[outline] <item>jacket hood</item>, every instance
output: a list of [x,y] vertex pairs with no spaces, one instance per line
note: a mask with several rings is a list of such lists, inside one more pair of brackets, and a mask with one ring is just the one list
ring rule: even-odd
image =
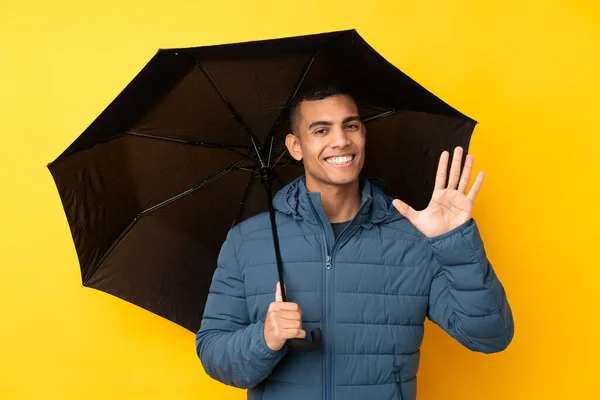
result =
[[[380,186],[382,185],[382,181],[378,178],[360,177],[361,202],[366,207],[362,207],[361,216],[362,223],[367,225],[372,224],[377,224],[403,218],[397,211],[392,203],[392,199],[384,193]],[[277,192],[273,199],[273,205],[276,210],[285,214],[292,215],[294,219],[298,220],[307,219],[315,219],[310,208],[311,197],[316,195],[320,200],[320,193],[309,193],[306,187],[306,179],[303,174]]]

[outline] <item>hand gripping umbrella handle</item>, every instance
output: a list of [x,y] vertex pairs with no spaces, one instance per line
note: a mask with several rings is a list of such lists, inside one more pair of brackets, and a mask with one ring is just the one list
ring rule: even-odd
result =
[[[283,271],[281,255],[275,218],[275,213],[272,204],[270,179],[266,177],[262,180],[266,190],[267,198],[267,202],[271,225],[278,272],[282,298],[282,301],[286,302],[286,297],[285,286],[283,278]],[[290,347],[301,352],[310,352],[320,348],[322,340],[322,333],[319,328],[315,328],[311,331],[312,341],[297,338],[288,340]]]
[[288,340],[290,346],[295,349],[301,352],[311,352],[319,348],[320,348],[322,340],[322,333],[319,327],[312,329],[311,333],[312,337],[312,342],[305,339],[299,339],[297,338]]

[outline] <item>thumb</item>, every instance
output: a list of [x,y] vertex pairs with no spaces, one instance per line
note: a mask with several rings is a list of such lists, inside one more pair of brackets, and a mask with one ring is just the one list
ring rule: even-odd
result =
[[275,301],[278,302],[282,302],[282,296],[281,291],[280,284],[278,281],[276,285]]
[[399,213],[410,220],[411,219],[415,216],[415,210],[407,204],[399,199],[397,199],[393,200],[393,202],[394,207],[398,210]]

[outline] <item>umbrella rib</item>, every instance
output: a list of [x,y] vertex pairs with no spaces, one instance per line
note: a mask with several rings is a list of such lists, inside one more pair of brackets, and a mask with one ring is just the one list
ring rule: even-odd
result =
[[247,156],[249,154],[238,150],[238,149],[249,150],[253,149],[249,146],[239,145],[225,144],[215,143],[200,141],[191,141],[179,139],[165,137],[153,135],[143,134],[131,131],[127,131],[127,135],[151,139],[160,140],[203,147],[208,148],[213,148],[229,150],[239,155],[243,156]]
[[[294,98],[305,79],[313,64],[319,52],[319,49],[316,49],[311,58],[308,62],[304,68],[302,73],[289,95],[276,120],[265,140],[265,142],[274,137],[275,131],[278,124],[284,112],[289,106],[290,101]],[[269,165],[270,155],[272,154],[269,154],[269,160],[266,161]]]
[[280,169],[286,166],[291,165],[301,165],[301,163],[297,161],[294,160],[293,162],[289,162],[283,163],[278,166],[278,169]]
[[293,163],[298,163],[300,162],[296,160],[290,155],[285,153],[288,151],[286,147],[280,155],[277,161],[277,162],[282,158],[289,161]]
[[279,161],[284,155],[287,151],[288,150],[287,148],[283,150],[281,154],[280,154],[278,158],[273,165],[273,169],[276,165],[278,161],[279,163]]
[[194,192],[215,181],[220,178],[224,175],[234,170],[241,164],[254,156],[254,154],[252,154],[240,160],[231,165],[220,172],[206,179],[199,184],[183,192],[152,207],[141,212],[139,216],[140,218],[148,214],[173,202]]
[[119,235],[99,261],[87,275],[83,281],[83,285],[86,285],[89,280],[98,269],[100,266],[112,252],[117,245],[123,238],[140,219],[156,210],[165,206],[200,189],[209,184],[215,181],[234,169],[239,165],[251,158],[255,155],[252,154],[238,161],[221,171],[203,181],[197,185],[185,191],[139,213]]
[[269,165],[272,152],[274,137],[273,135],[271,138],[271,141],[269,153],[267,160],[267,168]]
[[237,220],[241,217],[246,200],[251,184],[256,177],[253,172],[248,180],[246,184],[246,187],[242,196],[242,198],[239,204],[238,211],[238,212],[232,223],[231,228],[236,224]]
[[240,167],[235,168],[238,170],[241,170],[253,173],[254,174],[258,174],[258,172],[254,170],[248,168]]
[[[244,121],[239,114],[225,96],[216,83],[203,64],[200,60],[196,60],[197,65],[208,80],[211,85],[216,91],[229,110],[237,121],[242,126],[249,136],[255,148],[258,141],[257,139],[248,126]],[[264,165],[261,158],[260,160],[260,154],[256,148],[261,164]]]
[[396,114],[399,110],[393,109],[391,109],[371,117],[363,119],[363,123],[367,123],[377,119],[383,118],[388,116]]
[[255,141],[251,138],[252,142],[253,145],[256,153],[259,159],[259,161],[262,167],[264,168],[265,166],[263,161],[261,157],[260,158],[260,153]]

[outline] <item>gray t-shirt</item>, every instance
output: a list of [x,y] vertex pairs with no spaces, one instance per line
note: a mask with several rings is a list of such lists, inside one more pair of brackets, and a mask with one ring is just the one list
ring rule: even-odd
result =
[[333,230],[335,238],[337,239],[337,238],[342,232],[351,222],[352,221],[345,221],[347,222],[335,223],[331,223]]

